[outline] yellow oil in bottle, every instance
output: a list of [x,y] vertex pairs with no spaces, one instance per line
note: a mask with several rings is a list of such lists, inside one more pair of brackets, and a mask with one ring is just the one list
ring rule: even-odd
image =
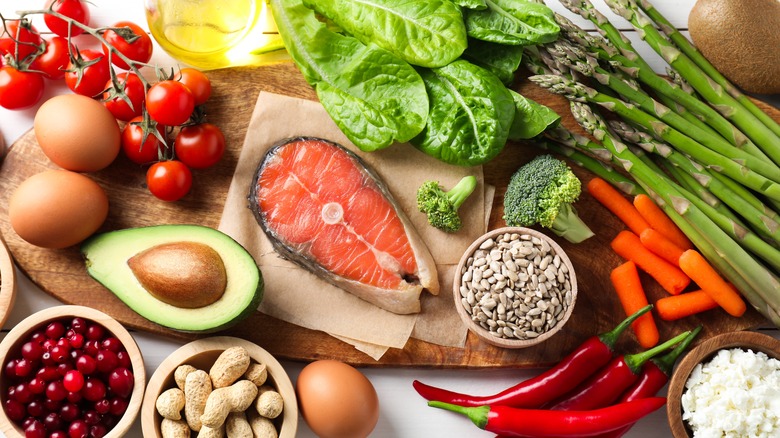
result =
[[280,37],[276,34],[272,16],[265,1],[261,0],[146,0],[147,19],[152,36],[166,52],[179,61],[204,70],[241,65],[258,64],[285,56],[272,50],[281,47]]

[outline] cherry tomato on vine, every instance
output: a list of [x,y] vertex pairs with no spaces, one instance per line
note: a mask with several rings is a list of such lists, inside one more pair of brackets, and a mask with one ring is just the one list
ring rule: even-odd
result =
[[[117,82],[121,90],[114,89],[114,82],[110,79],[106,82],[104,87],[107,91],[103,93],[104,104],[114,116],[116,118],[123,121],[127,121],[137,116],[141,115],[145,101],[145,88],[142,82],[135,73],[125,72],[116,75]],[[121,93],[123,93],[130,99],[131,106],[122,98]]]
[[174,142],[174,150],[177,158],[191,168],[196,169],[203,169],[214,165],[220,160],[225,150],[225,138],[221,130],[215,125],[208,123],[201,123],[201,124],[186,126],[182,128],[177,135]]
[[11,110],[27,108],[37,103],[43,95],[44,83],[42,75],[38,73],[25,71],[21,71],[12,66],[4,66],[0,68],[0,106]]
[[[6,20],[5,25],[5,33],[0,26],[0,32],[4,32],[0,36],[0,57],[8,55],[18,60],[22,60],[31,54],[37,51],[39,46],[43,41],[35,27],[26,20]],[[18,50],[16,46],[18,40]]]
[[[132,162],[139,164],[148,164],[159,160],[159,151],[162,145],[158,138],[153,135],[153,133],[149,133],[144,141],[143,136],[144,134],[142,125],[144,117],[140,116],[130,120],[123,129],[121,137],[121,146],[124,153]],[[164,132],[158,124],[157,129],[161,136]]]
[[191,92],[183,83],[173,80],[164,80],[151,86],[146,95],[146,108],[151,118],[160,123],[167,126],[177,126],[186,122],[192,114],[195,104],[195,100]]
[[60,79],[64,77],[66,68],[70,60],[67,43],[67,39],[59,36],[55,36],[46,40],[46,48],[44,52],[36,57],[30,65],[30,69],[43,72],[44,76],[49,79]]
[[[88,49],[80,51],[81,60],[76,59],[75,64],[73,61],[69,62],[65,76],[65,81],[68,87],[76,93],[91,97],[95,96],[102,92],[106,83],[110,78],[110,66],[105,55],[95,50]],[[80,77],[78,70],[81,66],[83,72]],[[98,59],[94,64],[89,62]],[[91,65],[84,67],[88,63]]]
[[[90,15],[89,5],[84,1],[78,0],[53,0],[46,3],[53,11],[63,15],[85,25],[89,25]],[[62,37],[68,37],[69,22],[50,14],[44,14],[44,21],[47,27],[56,34]],[[71,36],[76,36],[84,33],[83,29],[76,26],[71,26]]]
[[205,103],[211,94],[211,86],[210,81],[206,75],[202,72],[193,68],[182,68],[180,73],[176,78],[178,81],[183,83],[192,93],[195,99],[195,104],[198,105]]
[[[121,35],[117,31],[110,29],[103,34],[105,40],[118,51],[131,60],[140,63],[146,63],[151,59],[153,48],[151,38],[141,27],[134,23],[127,21],[120,21],[111,26],[113,28],[122,28],[127,27],[131,29],[135,39],[130,43]],[[129,65],[116,54],[112,54],[111,59],[112,64],[122,69],[130,69]],[[108,58],[109,50],[108,45],[103,45],[103,52]]]
[[173,160],[156,162],[148,169],[146,177],[147,184],[150,191],[155,197],[164,201],[173,202],[185,196],[190,190],[192,183],[192,174],[190,170],[186,165],[179,161]]

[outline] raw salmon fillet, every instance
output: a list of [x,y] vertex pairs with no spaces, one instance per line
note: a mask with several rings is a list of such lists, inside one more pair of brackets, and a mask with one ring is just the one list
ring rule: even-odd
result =
[[283,256],[342,289],[391,312],[403,314],[420,312],[420,293],[425,288],[436,295],[439,287],[435,264],[430,253],[379,177],[355,154],[335,143],[318,138],[295,138],[286,140],[271,148],[259,165],[250,192],[250,208],[276,250]]

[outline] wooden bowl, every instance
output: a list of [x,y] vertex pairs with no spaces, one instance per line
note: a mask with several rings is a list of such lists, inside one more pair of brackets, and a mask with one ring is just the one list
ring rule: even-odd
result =
[[[64,305],[48,308],[33,314],[22,321],[9,332],[0,344],[0,363],[5,364],[10,353],[17,354],[30,333],[46,325],[51,321],[64,318],[81,317],[100,324],[108,331],[120,340],[129,355],[134,376],[134,385],[126,412],[119,421],[104,437],[109,438],[119,438],[125,436],[135,420],[141,407],[146,380],[143,357],[134,339],[122,325],[106,314],[97,310],[82,306]],[[23,438],[25,435],[21,428],[12,422],[7,416],[4,409],[0,409],[0,430],[9,438]],[[0,394],[5,395],[8,384],[4,379],[0,379]]]
[[16,282],[14,265],[12,257],[10,252],[1,235],[0,237],[0,326],[3,326],[13,306],[16,293]]
[[780,341],[768,335],[752,331],[741,331],[737,332],[725,333],[713,337],[703,342],[693,349],[682,359],[672,375],[667,392],[667,417],[674,438],[689,438],[693,436],[692,431],[682,418],[683,411],[681,399],[685,389],[685,385],[695,367],[699,364],[707,362],[720,350],[734,348],[750,349],[755,352],[762,352],[771,358],[780,359]]
[[160,426],[162,418],[157,411],[155,405],[158,396],[167,389],[177,387],[174,378],[174,372],[180,365],[188,364],[207,372],[221,353],[227,348],[239,346],[245,348],[253,360],[266,365],[268,373],[268,383],[275,387],[284,400],[283,412],[274,422],[279,433],[279,438],[294,438],[297,432],[298,416],[297,400],[293,386],[288,375],[280,363],[267,351],[255,344],[239,338],[223,336],[216,336],[197,340],[180,347],[163,361],[153,374],[147,386],[141,414],[143,436],[146,438],[161,437]]
[[[571,315],[575,304],[578,290],[575,272],[572,263],[564,251],[556,242],[546,235],[533,229],[520,227],[505,227],[488,232],[473,242],[465,252],[458,264],[453,285],[453,295],[457,312],[468,329],[484,341],[495,346],[507,348],[524,348],[536,345],[548,339],[561,330]],[[472,320],[472,316],[466,309],[463,303],[464,296],[461,290],[464,268],[469,266],[472,255],[489,239],[494,239],[506,233],[515,234],[539,239],[548,244],[553,254],[560,256],[561,264],[566,266],[568,273],[568,279],[571,286],[571,298],[568,306],[563,306],[561,311],[563,315],[559,321],[547,330],[542,330],[536,337],[524,339],[516,337],[500,337],[493,334],[478,323]],[[549,302],[550,298],[544,297],[545,301]],[[503,265],[502,261],[498,260],[499,265]]]

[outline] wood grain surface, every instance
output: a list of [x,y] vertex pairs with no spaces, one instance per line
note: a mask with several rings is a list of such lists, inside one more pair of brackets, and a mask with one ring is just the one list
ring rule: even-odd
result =
[[[362,366],[398,366],[464,368],[502,367],[541,367],[554,363],[587,337],[611,328],[625,316],[609,281],[609,271],[622,262],[609,246],[611,240],[624,226],[585,192],[576,204],[580,217],[596,231],[596,236],[577,246],[556,238],[570,257],[577,272],[580,292],[574,313],[562,332],[541,345],[521,350],[506,350],[486,344],[470,333],[465,348],[444,347],[410,339],[403,349],[390,349],[379,362],[324,333],[306,329],[257,313],[237,326],[222,333],[254,341],[279,358],[306,361],[331,358]],[[145,187],[144,169],[121,157],[105,170],[90,175],[107,191],[111,204],[109,216],[101,231],[167,223],[196,223],[217,228],[231,178],[258,92],[265,91],[314,100],[316,95],[291,62],[271,65],[211,71],[209,76],[213,84],[213,95],[206,104],[209,120],[223,128],[229,147],[222,161],[213,168],[196,172],[192,192],[178,203],[165,203],[152,197]],[[90,306],[110,314],[128,327],[185,340],[203,336],[175,332],[152,323],[136,314],[106,289],[88,277],[78,249],[48,250],[29,245],[15,234],[8,223],[8,199],[15,187],[28,177],[42,170],[55,167],[40,151],[31,131],[12,146],[0,169],[0,228],[21,270],[45,291],[65,303]],[[498,188],[489,224],[491,229],[503,226],[501,203],[508,179],[517,168],[539,153],[532,145],[509,144],[499,157],[484,166],[485,180]],[[733,318],[717,309],[701,315],[673,323],[659,322],[662,340],[700,324],[704,326],[700,341],[720,333],[755,327],[766,321],[752,309],[743,318]],[[567,101],[524,81],[517,88],[521,93],[551,107],[564,117],[564,126],[579,130],[569,113]],[[642,275],[650,300],[654,301],[666,294],[651,279]],[[638,348],[632,334],[624,337],[618,347],[633,352]],[[573,165],[573,169],[585,183],[592,177],[590,173]],[[780,119],[780,112],[760,103],[775,119]],[[449,299],[451,294],[441,294],[442,298]]]

